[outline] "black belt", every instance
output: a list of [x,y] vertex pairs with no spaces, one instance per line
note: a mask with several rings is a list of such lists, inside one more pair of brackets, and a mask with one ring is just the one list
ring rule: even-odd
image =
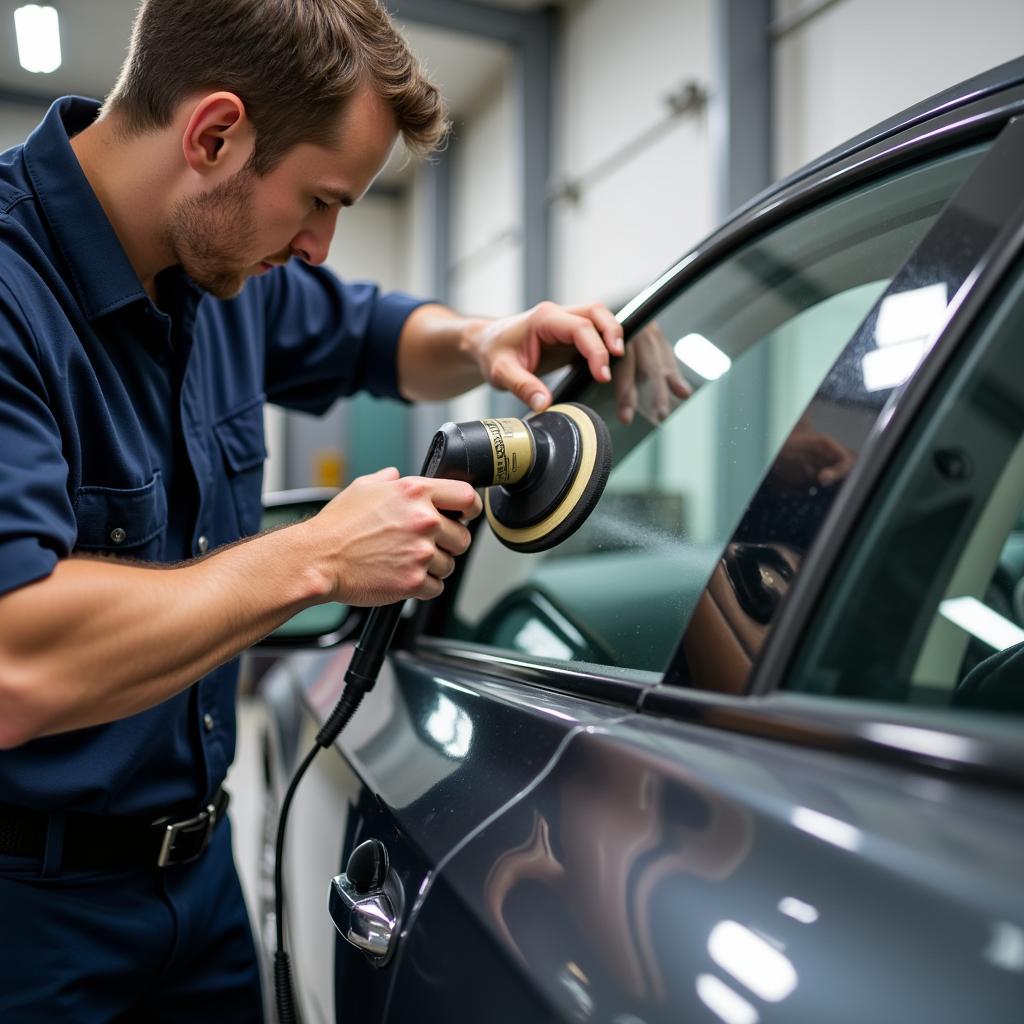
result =
[[48,813],[0,803],[0,853],[42,858],[46,855],[48,832],[63,819],[62,867],[69,869],[101,869],[148,866],[164,867],[194,861],[204,852],[229,803],[229,794],[220,788],[212,799],[198,814],[184,818],[166,816],[150,822],[134,818],[93,815],[78,812]]

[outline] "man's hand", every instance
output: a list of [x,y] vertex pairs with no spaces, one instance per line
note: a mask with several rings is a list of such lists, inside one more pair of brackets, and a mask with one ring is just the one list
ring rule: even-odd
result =
[[801,419],[780,452],[772,471],[772,478],[784,489],[793,492],[802,492],[813,486],[828,487],[844,479],[853,467],[855,455],[851,450],[830,436],[819,432],[807,420]]
[[358,606],[384,606],[410,597],[429,599],[441,594],[444,581],[454,569],[454,557],[467,551],[471,535],[463,524],[442,514],[442,510],[456,512],[463,519],[474,519],[481,511],[481,501],[471,485],[458,481],[413,477],[399,478],[398,470],[391,468],[357,479],[305,525],[314,535],[318,562],[329,583],[331,599]]
[[482,324],[468,335],[483,379],[495,387],[512,392],[534,411],[544,410],[552,401],[551,392],[537,376],[569,363],[578,351],[584,356],[595,380],[606,383],[611,380],[610,355],[621,356],[624,350],[622,327],[603,304],[563,307],[551,302],[543,302],[524,313]]
[[665,421],[676,406],[693,393],[693,388],[681,373],[670,343],[656,322],[652,321],[632,338],[623,358],[615,364],[613,374],[618,416],[622,423],[629,426],[638,410],[655,424]]

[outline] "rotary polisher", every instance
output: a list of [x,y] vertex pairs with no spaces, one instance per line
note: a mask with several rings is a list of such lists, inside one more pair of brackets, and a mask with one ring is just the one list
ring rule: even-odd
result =
[[[604,489],[611,465],[611,441],[606,425],[591,409],[579,404],[565,402],[526,419],[500,418],[444,424],[433,437],[421,476],[462,480],[485,490],[484,504],[487,521],[502,544],[518,552],[538,552],[554,547],[574,533],[594,509]],[[404,602],[371,610],[345,674],[345,687],[341,697],[291,781],[281,807],[276,844],[275,895],[277,945],[274,969],[278,1019],[283,1024],[296,1021],[288,955],[284,947],[282,868],[285,822],[296,787],[318,751],[332,744],[375,683],[394,634]]]

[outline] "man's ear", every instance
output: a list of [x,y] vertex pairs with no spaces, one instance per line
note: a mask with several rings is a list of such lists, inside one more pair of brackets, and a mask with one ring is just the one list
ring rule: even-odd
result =
[[251,123],[247,116],[244,104],[238,96],[229,92],[217,92],[203,96],[193,108],[182,138],[183,153],[187,164],[195,172],[204,175],[214,171],[235,173],[246,164],[253,151],[255,139]]

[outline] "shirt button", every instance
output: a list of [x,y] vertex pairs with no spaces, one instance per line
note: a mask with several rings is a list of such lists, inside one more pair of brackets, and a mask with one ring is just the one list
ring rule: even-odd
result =
[[115,527],[110,534],[110,540],[115,544],[119,544],[123,543],[127,535],[125,530],[120,527]]
[[198,539],[197,543],[197,547],[200,554],[206,553],[208,549],[208,539],[205,535],[201,535]]
[[203,725],[206,732],[208,733],[213,731],[215,724],[214,718],[211,714],[207,713],[203,715]]

